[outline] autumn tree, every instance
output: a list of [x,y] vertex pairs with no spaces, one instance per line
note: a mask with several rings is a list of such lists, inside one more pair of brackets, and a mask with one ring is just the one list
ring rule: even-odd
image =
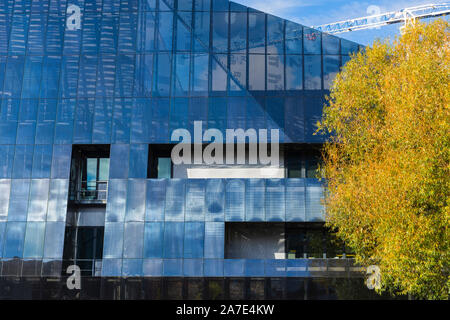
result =
[[327,224],[337,231],[337,235],[355,251],[356,261],[364,267],[376,264],[381,269],[382,291],[387,290],[396,294],[411,294],[418,298],[435,299],[448,299],[450,287],[449,268],[450,217],[449,196],[450,174],[449,170],[450,122],[449,100],[450,96],[449,23],[441,20],[428,24],[417,23],[406,29],[403,35],[392,42],[378,42],[353,56],[336,78],[330,92],[322,121],[318,125],[320,133],[329,135],[330,139],[323,149],[324,164],[320,171],[327,182],[325,201],[327,212]]

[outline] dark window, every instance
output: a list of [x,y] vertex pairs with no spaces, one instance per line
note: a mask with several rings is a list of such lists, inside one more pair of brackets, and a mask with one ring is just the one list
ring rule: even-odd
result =
[[280,300],[285,299],[285,293],[286,289],[285,285],[286,283],[286,279],[284,278],[269,278],[268,289],[267,294],[267,298],[273,300]]
[[143,286],[142,279],[136,279],[130,278],[132,279],[124,279],[124,283],[125,291],[124,289],[125,300],[140,300],[144,298],[143,290]]
[[162,299],[162,279],[160,278],[143,278],[144,286],[144,299],[149,300],[158,300]]
[[290,300],[301,300],[305,299],[305,280],[301,279],[297,279],[293,278],[295,279],[288,279],[286,282],[286,298]]
[[[350,278],[291,278],[228,278],[216,279],[212,278],[198,279],[148,278],[116,278],[82,277],[82,290],[64,290],[66,282],[66,277],[49,279],[29,278],[17,278],[3,277],[0,281],[0,299],[52,299],[65,300],[70,299],[83,300],[92,299],[115,300],[134,300],[143,298],[151,300],[172,299],[190,299],[198,297],[195,293],[203,291],[207,294],[205,298],[210,300],[235,299],[268,299],[273,300],[277,299],[300,300],[329,299],[350,300],[354,299],[373,300],[407,299],[407,297],[393,297],[388,294],[379,295],[366,287],[362,277]],[[172,290],[166,298],[161,295],[162,287]]]
[[165,280],[165,299],[172,300],[182,300],[183,298],[183,280],[181,279],[170,279],[170,278]]
[[266,286],[265,281],[262,277],[262,279],[249,279],[249,281],[247,289],[248,290],[247,294],[247,298],[251,300],[263,300],[265,297],[265,288]]
[[241,278],[239,279],[234,279],[232,278],[225,282],[228,283],[228,299],[233,300],[241,300],[245,299],[245,280]]
[[331,258],[342,258],[348,249],[336,237],[328,228],[325,228],[323,223],[295,223],[291,222],[287,223],[239,222],[230,222],[225,224],[225,259],[278,259]]
[[306,229],[300,225],[292,226],[290,225],[286,227],[286,245],[287,257],[288,259],[295,258],[303,258],[307,256],[307,248],[306,233]]
[[334,257],[343,258],[345,251],[345,247],[341,241],[329,229],[324,227],[323,223],[286,223],[286,250],[288,259],[311,258],[336,258]]
[[306,178],[317,178],[318,174],[317,171],[320,159],[316,156],[312,155],[307,155],[305,158],[304,162],[305,164]]
[[147,176],[152,179],[171,178],[173,177],[173,164],[171,160],[171,152],[173,145],[168,145],[163,144],[159,145],[149,145],[149,155],[148,172]]
[[103,236],[104,232],[103,227],[79,227],[77,237],[77,250],[76,259],[102,259],[103,243]]
[[69,265],[74,264],[80,267],[82,275],[95,275],[96,270],[100,267],[96,264],[96,260],[101,260],[103,251],[104,228],[103,226],[93,227],[66,227],[64,245],[63,259],[65,260],[65,264]]
[[92,145],[88,146],[78,145],[73,146],[70,179],[70,200],[80,202],[89,201],[102,202],[106,201],[107,193],[107,185],[109,177],[109,145]]
[[206,279],[205,285],[206,287],[207,294],[207,298],[211,300],[219,300],[224,299],[224,281],[220,279]]
[[204,295],[204,280],[202,279],[196,279],[188,278],[186,279],[187,285],[186,283],[187,289],[187,299],[190,300],[202,300]]
[[286,173],[286,177],[289,178],[303,178],[305,174],[302,174],[302,162],[300,154],[286,154],[285,163]]
[[81,287],[84,289],[80,291],[81,295],[81,299],[90,300],[95,299],[99,299],[101,295],[101,278],[99,277],[82,277],[81,282],[82,280]]
[[114,279],[108,278],[104,278],[102,279],[101,292],[101,298],[105,300],[120,300],[124,298],[120,295],[123,290],[121,290],[122,283],[122,279],[118,278]]
[[289,145],[286,145],[284,151],[285,160],[286,178],[317,178],[318,174],[317,170],[320,162],[321,161],[320,146]]
[[102,259],[103,246],[104,227],[66,227],[66,235],[64,253],[64,259]]
[[334,290],[330,287],[330,283],[329,279],[308,279],[308,299],[313,300],[333,300],[338,298],[335,294]]
[[312,228],[308,228],[306,231],[307,251],[308,257],[317,258],[324,258],[324,254],[326,253],[325,242],[325,230],[321,228],[320,229]]
[[226,223],[225,258],[228,259],[276,259],[279,254],[283,255],[285,250],[284,245],[284,223]]

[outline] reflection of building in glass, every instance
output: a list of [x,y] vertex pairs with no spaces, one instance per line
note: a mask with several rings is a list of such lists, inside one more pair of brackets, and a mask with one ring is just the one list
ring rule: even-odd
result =
[[[337,298],[340,284],[362,287],[364,282],[357,275],[343,245],[333,243],[323,228],[322,187],[315,175],[320,146],[325,137],[313,135],[331,80],[358,45],[225,0],[180,0],[26,1],[0,1],[0,298],[47,298],[76,297],[76,292],[65,288],[67,266],[77,264],[82,272],[81,298],[97,297],[122,299],[137,298]],[[174,129],[185,128],[192,132],[194,121],[203,121],[209,128],[280,129],[280,167],[270,168],[260,165],[173,165],[170,160],[170,134]],[[66,10],[68,5],[80,8],[80,16],[72,9]],[[5,290],[20,282],[20,290]]]

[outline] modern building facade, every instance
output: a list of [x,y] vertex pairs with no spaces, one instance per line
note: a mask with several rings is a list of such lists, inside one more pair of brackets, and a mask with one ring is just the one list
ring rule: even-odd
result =
[[[282,299],[365,298],[375,296],[365,289],[362,275],[354,265],[344,245],[334,243],[330,233],[323,227],[322,184],[315,176],[320,146],[326,137],[314,134],[331,81],[359,45],[226,0],[3,0],[0,7],[0,298],[49,299],[183,299]],[[170,139],[174,129],[187,129],[194,138],[196,121],[201,121],[200,134],[213,127],[226,136],[226,129],[279,129],[279,165],[251,163],[249,157],[236,164],[173,164],[170,155],[175,142]],[[71,264],[81,269],[81,289],[69,289],[66,284]]]

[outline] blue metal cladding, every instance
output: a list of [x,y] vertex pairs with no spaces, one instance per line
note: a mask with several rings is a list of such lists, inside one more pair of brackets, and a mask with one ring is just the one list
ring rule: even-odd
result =
[[[216,119],[216,101],[225,102],[229,111],[227,125],[232,127],[277,128],[282,131],[282,142],[313,142],[306,127],[293,128],[287,119],[297,123],[310,122],[309,114],[321,114],[321,104],[304,104],[302,111],[283,98],[290,95],[301,101],[307,93],[317,101],[325,94],[333,77],[351,52],[358,50],[358,45],[302,26],[270,15],[220,0],[209,2],[155,1],[119,1],[101,4],[94,1],[65,1],[35,0],[18,10],[15,1],[3,2],[0,8],[0,36],[6,44],[0,51],[0,97],[6,105],[13,102],[8,99],[17,99],[20,109],[20,119],[2,119],[2,140],[10,139],[8,143],[30,144],[41,143],[41,139],[60,144],[83,143],[169,143],[169,125],[184,125],[180,119],[187,111],[180,110],[180,104],[195,105],[194,96],[205,97],[204,120],[220,129],[224,129]],[[67,24],[72,17],[65,9],[70,5],[78,5],[81,11],[79,30],[69,30]],[[53,136],[43,136],[43,120],[47,126],[56,125]],[[184,97],[183,103],[178,99],[160,101],[158,97]],[[256,96],[271,96],[271,101],[266,104]],[[247,103],[231,96],[247,96]],[[148,129],[145,124],[162,124]],[[248,114],[236,114],[235,110],[245,112],[246,106]],[[136,130],[134,124],[141,125]]]
[[[146,143],[169,143],[171,131],[180,126],[193,132],[193,121],[204,120],[204,129],[251,128],[279,129],[281,143],[322,143],[325,138],[314,134],[316,121],[320,118],[325,95],[336,72],[359,47],[354,43],[334,37],[226,0],[8,0],[0,2],[0,256],[3,260],[30,259],[43,260],[42,275],[60,275],[67,206],[72,144],[111,144],[108,195],[106,210],[102,275],[188,276],[259,275],[298,275],[302,271],[287,272],[294,261],[224,261],[224,227],[226,221],[317,221],[323,219],[320,202],[322,190],[318,182],[310,179],[252,180],[238,179],[184,180],[146,179],[148,150]],[[77,17],[73,5],[81,10]],[[293,270],[301,270],[302,266],[292,266]]]
[[[123,267],[142,268],[143,276],[247,276],[251,275],[284,276],[298,276],[299,272],[288,272],[288,270],[298,270],[296,266],[288,267],[283,265],[284,271],[279,271],[281,262],[277,260],[230,260],[224,259],[225,222],[248,221],[270,222],[281,221],[312,222],[323,221],[323,208],[321,202],[323,187],[316,179],[297,178],[293,179],[133,179],[126,180],[110,179],[109,194],[110,199],[121,199],[108,201],[105,231],[105,244],[103,256],[107,261],[107,266],[115,265],[119,259],[123,259]],[[114,276],[127,275],[124,268],[103,268],[102,275]],[[143,196],[144,191],[148,196]]]

